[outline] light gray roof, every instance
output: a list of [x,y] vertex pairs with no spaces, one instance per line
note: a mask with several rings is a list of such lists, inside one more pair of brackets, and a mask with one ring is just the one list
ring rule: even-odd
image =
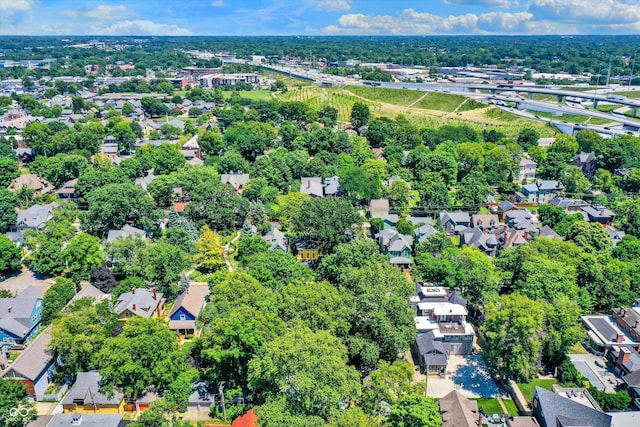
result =
[[86,427],[118,427],[121,422],[122,422],[124,414],[98,414],[84,413],[80,414],[62,413],[54,415],[47,425],[47,427],[67,427],[72,425],[72,420],[76,417],[81,417],[81,426]]
[[505,217],[509,220],[522,219],[531,220],[533,217],[531,213],[527,210],[523,209],[519,209],[517,210],[512,210],[505,212]]
[[189,149],[196,150],[200,148],[198,141],[198,135],[196,134],[187,141],[182,145],[182,149]]
[[521,187],[530,193],[536,193],[540,191],[560,191],[564,189],[564,187],[562,183],[556,180],[538,180],[534,183],[528,184]]
[[231,184],[234,188],[238,189],[244,186],[250,179],[250,175],[248,174],[238,172],[239,173],[224,174],[219,175],[223,184]]
[[281,249],[288,253],[288,247],[287,238],[284,233],[274,226],[272,226],[271,231],[264,236],[263,235],[264,240],[271,245],[271,249]]
[[433,219],[429,217],[417,217],[410,216],[406,217],[407,222],[408,221],[413,225],[425,224],[426,225],[432,225],[433,223]]
[[562,236],[558,235],[552,228],[546,225],[541,228],[539,233],[538,235],[539,237],[554,238],[562,238]]
[[301,177],[301,183],[300,192],[306,194],[313,196],[319,197],[323,197],[324,193],[323,189],[322,178],[320,177]]
[[421,243],[426,240],[429,236],[438,232],[433,226],[426,224],[425,224],[414,230],[415,237],[419,243]]
[[142,188],[146,190],[148,186],[151,182],[157,178],[157,176],[152,173],[148,173],[148,174],[140,178],[137,178],[134,182],[134,184],[140,185]]
[[557,197],[550,200],[549,203],[555,206],[563,207],[563,208],[588,206],[588,203],[583,200],[579,199],[561,198]]
[[450,220],[458,224],[470,224],[470,216],[468,212],[456,211],[458,212],[448,212],[444,211],[440,213],[440,219],[443,224]]
[[619,241],[620,240],[624,237],[626,233],[623,231],[619,231],[612,227],[607,225],[608,226],[605,226],[606,231],[609,233],[611,240],[615,241]]
[[385,229],[380,232],[379,236],[382,246],[386,247],[388,251],[400,252],[405,249],[410,249],[412,245],[412,237],[410,236],[402,235],[395,230],[391,229]]
[[331,177],[325,178],[324,185],[324,191],[326,195],[334,195],[338,193],[339,189],[339,177],[337,176],[333,176]]
[[101,382],[101,377],[98,371],[91,371],[87,372],[79,372],[73,385],[66,396],[61,403],[64,405],[74,404],[74,400],[83,400],[85,404],[117,404],[122,401],[124,395],[119,391],[114,389],[111,397],[100,392]]
[[129,236],[133,237],[138,236],[144,238],[146,233],[145,231],[131,226],[126,224],[119,230],[109,230],[106,242],[111,242],[115,240],[120,237],[124,239]]
[[52,361],[54,355],[47,349],[52,338],[50,327],[43,331],[34,339],[30,343],[26,348],[3,374],[3,378],[23,378],[33,381],[37,379]]
[[0,298],[0,328],[5,330],[14,335],[20,338],[25,338],[31,329],[31,317],[37,301],[42,299],[43,295],[41,291],[32,286],[30,286],[17,296],[13,298]]
[[537,398],[543,420],[538,420],[542,425],[548,427],[555,427],[558,423],[558,417],[564,417],[565,420],[569,419],[578,421],[582,427],[611,427],[611,416],[548,390],[538,387],[535,388],[534,400]]
[[608,218],[612,218],[616,215],[614,213],[604,206],[585,206],[587,207],[582,207],[582,211],[586,213],[589,217],[594,218],[601,218],[605,219]]
[[128,310],[137,315],[142,317],[149,318],[153,315],[154,311],[158,306],[162,300],[163,293],[157,293],[154,298],[154,291],[146,289],[135,289],[131,291],[121,294],[115,305],[115,312],[119,315]]
[[19,210],[17,214],[17,224],[24,224],[30,228],[39,229],[43,227],[45,223],[48,219],[52,218],[52,212],[53,210],[51,206],[34,205],[29,208],[25,210]]
[[118,145],[117,143],[103,143],[100,150],[101,154],[116,154],[119,152]]
[[517,209],[517,206],[511,202],[506,200],[501,202],[498,205],[499,210],[505,212],[512,209]]

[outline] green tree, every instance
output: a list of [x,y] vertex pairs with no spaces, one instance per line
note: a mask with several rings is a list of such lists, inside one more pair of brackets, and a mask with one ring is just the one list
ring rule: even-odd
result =
[[160,390],[167,388],[178,375],[186,370],[185,355],[180,349],[175,333],[169,330],[166,321],[158,319],[147,319],[140,317],[132,317],[126,322],[120,335],[107,339],[99,352],[95,355],[103,381],[106,386],[116,386],[121,388],[127,397],[136,398],[140,397],[149,386],[154,386]]
[[21,260],[22,252],[18,246],[6,236],[0,233],[0,277],[8,272],[16,271],[21,268]]
[[88,209],[83,225],[89,231],[101,235],[110,229],[119,229],[126,224],[144,228],[151,226],[151,222],[154,217],[154,203],[145,190],[130,183],[122,184],[108,184],[93,190],[87,195]]
[[461,182],[456,191],[455,196],[456,201],[462,206],[467,207],[472,210],[477,210],[481,206],[488,196],[491,189],[487,184],[482,173],[474,170],[466,176]]
[[31,265],[33,269],[36,273],[48,276],[54,276],[62,273],[65,267],[65,262],[63,257],[60,243],[53,240],[45,240],[34,253]]
[[517,143],[527,152],[530,148],[538,145],[539,135],[537,131],[531,128],[525,128],[518,134],[517,139]]
[[344,199],[333,197],[327,197],[313,199],[305,206],[305,210],[294,217],[293,222],[294,229],[298,232],[319,238],[322,253],[327,254],[332,252],[338,244],[347,242],[353,233],[353,224],[361,224],[361,218],[350,203]]
[[168,112],[167,108],[159,99],[151,97],[144,97],[140,99],[141,103],[141,107],[146,115],[151,117],[155,117],[164,116]]
[[177,171],[180,167],[184,166],[186,161],[184,156],[180,150],[175,144],[165,143],[154,149],[151,153],[152,162],[155,174],[159,175],[166,174]]
[[424,394],[425,390],[425,384],[414,382],[414,368],[410,363],[400,360],[396,360],[391,364],[385,361],[381,361],[379,366],[376,370],[372,371],[369,378],[364,382],[363,391],[361,399],[363,409],[368,413],[376,415],[381,415],[385,412],[381,406],[381,402],[385,402],[390,405],[394,405],[402,397],[415,393]]
[[132,291],[134,289],[141,289],[146,288],[146,284],[140,277],[134,276],[129,276],[123,280],[118,283],[111,293],[112,299],[117,301],[118,298],[121,294]]
[[249,388],[263,399],[274,399],[284,394],[287,406],[293,414],[308,415],[321,415],[325,420],[336,414],[341,407],[357,397],[360,391],[359,375],[355,369],[347,364],[347,349],[339,340],[326,331],[312,332],[306,328],[289,332],[265,345],[263,354],[250,361],[248,374]]
[[392,406],[390,415],[386,418],[386,425],[390,427],[439,427],[443,424],[439,409],[436,399],[428,398],[421,394],[414,393],[402,397]]
[[80,114],[85,107],[84,99],[80,96],[73,96],[72,99],[72,108],[75,114]]
[[246,265],[247,261],[254,255],[266,252],[269,248],[269,244],[260,236],[242,236],[238,241],[236,245],[235,259],[242,265]]
[[518,294],[509,294],[489,303],[486,307],[486,319],[481,330],[487,341],[487,350],[488,359],[496,368],[503,378],[513,378],[519,381],[528,382],[536,373],[536,363],[542,344],[541,332],[543,328],[544,308],[543,304]]
[[136,140],[136,136],[134,132],[127,121],[119,121],[113,128],[111,132],[115,138],[118,144],[120,150],[131,151],[132,147]]
[[98,238],[85,233],[79,233],[70,240],[68,244],[62,252],[62,257],[71,277],[76,281],[85,280],[89,279],[91,270],[95,267],[99,267],[105,264],[105,258]]
[[579,167],[570,165],[566,167],[562,181],[565,187],[565,191],[572,194],[584,194],[591,184],[587,178],[584,175]]
[[146,280],[155,284],[159,291],[163,293],[166,298],[171,299],[177,295],[178,289],[178,283],[181,273],[189,267],[189,260],[187,254],[178,248],[161,241],[160,242],[151,244],[144,249],[142,254],[144,273]]
[[196,257],[196,262],[198,262],[206,269],[210,271],[214,271],[224,267],[225,265],[225,261],[223,255],[223,250],[221,240],[217,233],[214,232],[206,225],[200,229],[200,238],[197,244],[198,248],[198,253]]
[[156,85],[155,91],[159,93],[163,93],[170,96],[174,94],[174,89],[173,85],[169,82],[168,81],[164,81],[159,83]]
[[298,262],[292,254],[277,250],[273,251],[270,250],[256,254],[245,262],[250,274],[267,287],[274,289],[278,289],[282,286],[297,280],[307,280],[311,278],[312,272],[309,267]]
[[634,200],[628,200],[619,204],[617,211],[616,222],[621,230],[636,237],[640,237],[640,199],[636,199]]
[[20,173],[18,169],[18,163],[14,160],[10,158],[4,157],[6,158],[0,158],[0,188],[5,188],[9,186],[14,179],[18,177]]
[[[26,387],[21,381],[8,379],[0,378],[0,424],[4,427],[25,427],[30,421],[36,417],[36,412],[33,403],[29,402],[28,397],[29,393]],[[20,414],[12,415],[10,410],[14,408],[19,408],[22,412],[26,412],[26,417]]]
[[76,292],[76,285],[72,280],[61,277],[58,277],[53,284],[45,292],[43,298],[42,320],[44,324],[49,324],[59,313],[66,304],[72,299]]
[[352,125],[358,128],[367,125],[370,119],[371,115],[368,105],[362,102],[355,102],[353,106],[351,111],[350,120]]
[[600,224],[582,221],[572,224],[567,232],[566,237],[567,240],[575,242],[578,246],[589,252],[598,253],[609,249],[612,245],[612,243],[608,233]]
[[381,427],[381,420],[377,417],[365,413],[362,409],[356,407],[354,408],[348,408],[340,413],[336,419],[331,424],[332,427]]
[[448,208],[451,203],[448,188],[442,177],[437,173],[429,173],[424,175],[423,180],[417,184],[417,188],[420,198],[420,206],[431,211],[439,211]]
[[135,111],[134,108],[131,103],[127,102],[125,102],[122,107],[122,114],[124,117],[128,117]]
[[35,121],[26,125],[22,133],[23,138],[29,145],[32,148],[39,154],[46,156],[50,154],[51,148],[50,142],[52,134],[53,134],[51,130],[46,124]]

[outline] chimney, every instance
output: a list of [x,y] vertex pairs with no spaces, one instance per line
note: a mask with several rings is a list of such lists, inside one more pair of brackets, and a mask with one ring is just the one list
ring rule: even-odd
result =
[[307,184],[307,189],[311,188],[310,187],[310,179],[308,179]]
[[529,232],[528,231],[524,231],[523,238],[524,236],[524,239],[528,241],[530,237],[529,234]]
[[629,349],[625,347],[621,347],[619,352],[618,361],[617,361],[619,365],[622,365],[630,361],[631,353]]
[[618,333],[616,337],[616,342],[618,343],[622,343],[624,339],[624,336],[622,334]]
[[153,299],[156,300],[157,300],[157,293],[156,288],[153,288]]
[[10,314],[12,311],[12,306],[9,306],[7,310]]
[[556,187],[559,188],[561,187],[561,185],[560,181],[557,181]]
[[136,311],[137,306],[136,306],[135,302],[132,306],[132,310],[135,311]]
[[131,292],[133,294],[135,294],[136,288],[133,288]]
[[638,328],[638,327],[640,323],[640,321],[636,320],[634,326],[634,328]]
[[604,210],[600,210],[600,216],[604,216],[605,213]]

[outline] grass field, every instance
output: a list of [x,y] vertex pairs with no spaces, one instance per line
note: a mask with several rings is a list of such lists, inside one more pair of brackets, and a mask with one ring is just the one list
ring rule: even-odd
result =
[[635,90],[637,91],[627,91],[613,92],[616,94],[628,97],[629,98],[640,98],[640,90]]
[[[268,90],[255,90],[251,91],[243,91],[239,92],[241,97],[250,99],[254,101],[268,100],[272,100],[272,92]],[[228,99],[233,92],[231,91],[223,91],[225,99]]]
[[[469,400],[476,400],[478,404],[478,407],[483,409],[485,414],[503,414],[504,412],[497,398],[472,398]],[[520,415],[519,414],[514,402],[510,399],[503,399],[503,402],[509,414],[516,416]]]
[[503,399],[503,402],[509,413],[510,414],[514,416],[518,416],[519,412],[513,400],[509,399]]
[[421,97],[425,95],[425,92],[420,91],[403,89],[381,88],[362,86],[353,86],[348,88],[348,91],[365,98],[372,100],[406,107],[416,101]]
[[459,111],[467,111],[484,107],[484,105],[474,100],[461,95],[446,93],[434,92],[430,92],[412,107],[417,108],[448,112],[453,112],[456,108],[460,107]]
[[554,115],[554,114],[546,112],[529,111],[529,113],[543,117],[551,118],[555,121],[565,121],[570,123],[583,124],[590,124],[597,125],[608,124],[613,122],[613,120],[607,120],[595,117],[590,117],[581,115],[573,114]]
[[525,383],[519,383],[517,384],[521,391],[524,397],[530,402],[533,398],[534,391],[536,386],[549,390],[552,390],[552,386],[557,383],[557,379],[536,379],[529,383],[523,384]]

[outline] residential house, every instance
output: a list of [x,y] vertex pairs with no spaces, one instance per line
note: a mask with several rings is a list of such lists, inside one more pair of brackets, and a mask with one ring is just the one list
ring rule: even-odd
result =
[[200,158],[201,156],[200,147],[198,141],[198,134],[192,136],[189,140],[184,143],[180,149],[186,159]]
[[123,421],[124,415],[122,414],[87,413],[61,413],[53,415],[46,425],[46,427],[66,427],[70,426],[95,427],[125,427],[130,421]]
[[125,401],[123,393],[115,389],[110,393],[106,394],[101,391],[102,384],[99,372],[95,371],[79,372],[73,385],[61,403],[63,408],[64,413],[115,414],[119,414],[124,412]]
[[59,189],[57,191],[58,198],[62,201],[71,201],[77,203],[78,199],[75,190],[75,186],[77,182],[77,178],[72,180],[68,181]]
[[420,371],[423,374],[428,375],[432,375],[436,374],[444,377],[446,373],[446,369],[448,364],[448,358],[442,341],[437,339],[436,338],[434,329],[424,334],[418,335],[415,341],[414,350],[415,354],[413,359],[419,361]]
[[609,234],[610,238],[612,241],[614,245],[615,245],[622,240],[626,233],[623,231],[619,231],[612,227],[608,225],[605,225],[605,229]]
[[315,240],[311,238],[307,237],[298,237],[295,242],[295,248],[296,252],[297,260],[304,263],[314,263],[319,260],[321,255],[320,250],[320,244]]
[[16,154],[16,155],[20,161],[20,162],[24,164],[32,162],[35,159],[36,155],[36,151],[31,148],[22,148],[20,147],[15,150]]
[[17,220],[15,225],[11,227],[11,230],[15,232],[20,232],[28,229],[39,230],[43,228],[46,222],[54,216],[52,214],[54,206],[52,205],[38,205],[36,204],[25,210],[18,210],[17,215]]
[[42,395],[53,380],[56,370],[57,362],[49,348],[49,344],[52,338],[50,329],[49,327],[37,336],[17,358],[1,376],[5,379],[13,379],[20,380],[27,388],[30,400],[36,401],[38,395]]
[[204,165],[204,161],[201,158],[195,157],[186,161],[186,163],[192,166],[202,166]]
[[454,212],[448,212],[444,211],[440,213],[440,219],[446,233],[450,235],[454,234],[457,235],[463,230],[471,226],[471,221],[469,213],[460,211]]
[[602,224],[612,226],[615,215],[613,212],[604,206],[596,205],[588,206],[582,208],[582,212],[586,220],[590,222],[597,222]]
[[414,242],[417,244],[421,243],[427,240],[429,236],[438,232],[439,231],[429,224],[424,224],[414,229]]
[[430,302],[432,301],[420,302],[417,305],[417,315],[430,321],[435,334],[434,339],[443,341],[447,355],[454,354],[470,354],[473,348],[473,338],[475,334],[471,325],[466,322],[466,317],[468,313],[466,307],[466,301],[458,296],[455,297],[465,302],[463,304],[458,301],[442,301]]
[[271,226],[271,231],[264,236],[263,237],[266,242],[270,244],[270,248],[276,250],[281,250],[285,252],[289,252],[289,241],[288,237],[274,225]]
[[425,225],[433,225],[433,219],[428,217],[417,217],[409,216],[405,219],[409,222],[414,226]]
[[33,286],[29,286],[14,298],[0,298],[0,346],[6,346],[23,345],[29,342],[36,334],[40,329],[41,323],[43,293],[38,289]]
[[313,197],[324,197],[324,190],[322,181],[322,177],[301,177],[301,183],[300,192],[309,195]]
[[147,173],[142,177],[136,178],[134,182],[135,185],[139,185],[145,190],[147,190],[149,184],[153,181],[158,177],[152,173]]
[[640,369],[626,375],[622,377],[623,385],[624,389],[628,392],[632,399],[640,399]]
[[189,395],[187,406],[188,410],[202,411],[203,410],[208,411],[211,405],[215,403],[216,394],[217,390],[214,390],[210,385],[208,381],[200,380],[193,384],[194,390],[190,396]]
[[198,284],[192,283],[187,290],[178,296],[169,314],[169,329],[179,332],[181,335],[196,334],[196,320],[202,310],[209,295],[209,289],[208,284]]
[[560,195],[564,190],[564,186],[560,181],[552,180],[537,180],[536,182],[522,186],[521,191],[525,198],[526,202],[541,204],[548,203],[551,199]]
[[573,158],[572,165],[579,167],[585,176],[590,179],[594,176],[597,168],[596,163],[596,157],[594,152],[586,153],[582,151]]
[[615,322],[633,338],[633,340],[640,342],[640,307],[631,307],[629,308],[622,307],[618,308],[614,308],[612,315]]
[[388,215],[390,208],[389,201],[386,199],[371,199],[369,203],[369,216],[372,218],[379,218],[383,215]]
[[545,225],[539,231],[537,236],[540,237],[551,238],[555,238],[562,239],[563,237],[556,233],[552,228],[547,225]]
[[624,345],[628,345],[636,348],[640,345],[637,340],[633,338],[630,334],[618,325],[612,316],[600,315],[589,315],[587,316],[581,316],[582,321],[587,331],[588,341],[592,351],[607,356],[611,351],[613,347]]
[[378,238],[380,249],[383,254],[388,254],[392,257],[410,258],[413,240],[413,236],[403,235],[393,229],[385,229],[378,234]]
[[339,176],[331,176],[333,177],[328,177],[324,179],[324,194],[327,196],[336,196],[340,194],[339,180]]
[[523,209],[519,210],[512,210],[505,213],[505,224],[516,229],[521,230],[537,231],[537,227],[533,226],[534,218],[533,216],[528,210]]
[[543,147],[548,147],[552,145],[555,141],[557,139],[553,137],[543,137],[538,139],[538,146]]
[[[105,141],[102,145],[100,149],[100,154],[108,156],[110,155],[115,156],[117,156],[119,152],[119,147],[117,142],[106,142],[107,140],[106,138]],[[115,138],[112,140],[115,141]],[[112,136],[109,137],[113,138]]]
[[443,420],[442,427],[477,427],[482,424],[480,421],[480,414],[477,401],[467,399],[459,390],[453,390],[438,401],[441,416]]
[[496,237],[500,250],[502,250],[526,244],[533,238],[534,234],[526,230],[519,230],[507,226],[503,226],[494,231],[493,233]]
[[42,195],[54,190],[54,186],[42,178],[34,174],[24,174],[15,179],[7,188],[9,190],[14,192],[19,190],[24,187],[33,190],[36,196]]
[[562,207],[568,213],[572,213],[579,212],[585,207],[590,206],[587,202],[581,199],[573,199],[561,197],[557,197],[550,200],[549,203],[555,206]]
[[240,194],[244,186],[248,182],[250,178],[249,174],[242,173],[238,171],[239,172],[227,174],[221,174],[220,176],[222,184],[228,184],[234,187],[237,193]]
[[611,416],[602,412],[593,399],[584,388],[574,393],[566,393],[566,397],[551,391],[536,386],[532,402],[533,414],[541,427],[567,427],[571,426],[594,427],[611,427]]
[[119,320],[125,321],[134,316],[140,316],[146,318],[154,318],[161,317],[164,311],[165,300],[163,298],[163,294],[156,291],[155,288],[151,290],[142,288],[143,289],[133,289],[129,292],[121,294],[116,302],[114,310]]
[[510,201],[506,200],[499,203],[498,204],[497,209],[500,222],[501,221],[505,221],[506,212],[508,212],[512,210],[519,210],[519,208],[513,203]]
[[128,237],[134,237],[138,236],[144,239],[146,236],[145,230],[139,229],[135,227],[126,224],[119,230],[108,230],[108,233],[106,241],[108,243],[112,242],[118,239],[118,238],[122,239],[126,239]]
[[613,362],[615,371],[619,372],[621,376],[625,376],[636,371],[640,370],[640,354],[635,346],[627,345],[613,346],[608,354],[608,359]]
[[517,180],[521,181],[526,180],[530,180],[535,179],[537,168],[537,163],[529,159],[522,159],[519,164],[519,171],[517,176]]
[[472,220],[471,227],[479,229],[484,232],[488,232],[493,230],[497,228],[499,224],[499,220],[498,215],[494,214],[472,214]]
[[497,256],[499,249],[499,243],[497,237],[494,233],[485,233],[480,228],[474,227],[476,228],[466,228],[459,233],[460,237],[460,244],[477,248],[489,256]]

